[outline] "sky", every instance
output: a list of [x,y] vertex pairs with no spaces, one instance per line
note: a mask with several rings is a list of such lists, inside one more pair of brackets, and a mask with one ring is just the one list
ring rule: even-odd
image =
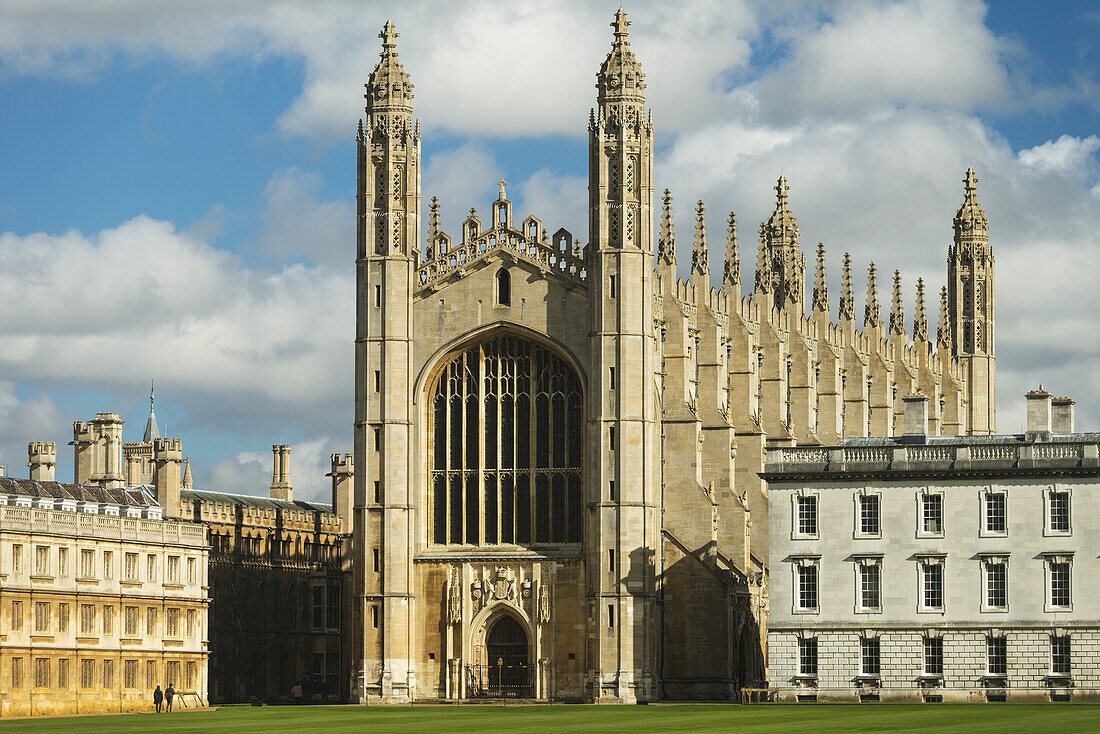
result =
[[[423,133],[423,192],[441,199],[444,229],[456,234],[469,207],[487,208],[503,176],[518,214],[534,214],[585,241],[587,115],[595,100],[595,74],[610,47],[614,2],[553,0],[506,2],[188,0],[150,3],[145,0],[0,0],[0,461],[12,476],[25,476],[26,444],[37,439],[59,443],[59,480],[72,477],[71,422],[109,411],[122,414],[126,440],[139,440],[146,420],[150,379],[157,380],[157,418],[163,434],[182,437],[198,488],[265,495],[271,479],[271,444],[293,443],[291,474],[298,498],[328,500],[328,456],[351,450],[353,393],[355,126],[363,111],[362,86],[378,59],[380,27],[392,17]],[[728,211],[737,211],[743,264],[755,262],[755,228],[773,209],[775,179],[785,175],[807,260],[823,241],[834,310],[844,251],[853,257],[857,313],[861,313],[869,261],[883,274],[900,268],[910,324],[917,276],[938,294],[965,169],[974,166],[995,252],[998,430],[1023,430],[1023,393],[1038,385],[1078,400],[1078,430],[1100,430],[1100,134],[1100,8],[1094,3],[953,0],[838,1],[663,0],[628,3],[632,47],[642,64],[656,129],[655,186],[672,190],[681,253],[689,252],[695,201],[705,200],[712,241],[722,242]],[[889,304],[889,277],[879,279],[879,302]]]

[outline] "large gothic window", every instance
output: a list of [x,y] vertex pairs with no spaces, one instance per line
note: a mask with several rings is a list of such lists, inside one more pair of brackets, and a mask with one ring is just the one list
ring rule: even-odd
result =
[[501,335],[472,346],[452,358],[440,371],[432,393],[430,458],[432,539],[435,544],[491,545],[577,543],[582,540],[582,396],[578,375],[561,357],[536,343],[514,335]]

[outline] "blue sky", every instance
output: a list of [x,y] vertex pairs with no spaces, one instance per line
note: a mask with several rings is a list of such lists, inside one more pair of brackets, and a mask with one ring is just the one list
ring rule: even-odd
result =
[[[149,378],[157,377],[160,425],[183,437],[199,485],[261,494],[269,481],[271,443],[296,443],[292,477],[305,496],[324,497],[327,453],[350,450],[353,133],[362,106],[361,87],[378,57],[377,29],[392,16],[424,129],[425,194],[442,198],[445,227],[453,231],[470,206],[486,207],[502,175],[518,208],[584,236],[586,119],[616,4],[546,0],[521,6],[509,3],[231,2],[89,4],[66,0],[0,1],[0,135],[5,142],[0,187],[0,287],[0,462],[20,475],[28,440],[69,441],[72,421],[109,409],[124,414],[130,439],[144,426]],[[997,339],[1002,432],[1020,428],[1022,392],[1038,382],[1078,399],[1081,428],[1100,429],[1100,391],[1087,377],[1100,366],[1099,299],[1086,276],[1100,266],[1100,74],[1100,9],[1094,4],[919,0],[892,2],[766,3],[693,1],[631,4],[633,46],[645,70],[658,133],[657,188],[672,188],[680,223],[703,197],[716,234],[733,208],[742,223],[742,259],[752,263],[755,224],[768,216],[775,176],[785,173],[807,253],[820,239],[829,251],[830,279],[837,281],[841,253],[849,250],[860,269],[873,258],[882,273],[901,267],[908,292],[919,275],[937,291],[964,169],[975,165],[998,256]],[[71,476],[71,455],[64,449],[59,476]]]

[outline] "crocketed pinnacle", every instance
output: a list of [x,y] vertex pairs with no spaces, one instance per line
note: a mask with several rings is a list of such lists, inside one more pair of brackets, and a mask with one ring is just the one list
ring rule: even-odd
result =
[[784,249],[797,248],[798,240],[798,224],[789,207],[788,198],[789,186],[785,177],[780,176],[775,187],[777,196],[775,209],[766,223],[765,232],[769,249],[783,248]]
[[672,199],[669,189],[666,188],[663,193],[660,229],[658,244],[658,256],[661,263],[675,267],[676,261],[675,242],[672,211]]
[[411,113],[411,105],[413,84],[399,60],[396,50],[396,40],[399,36],[392,21],[387,21],[379,36],[382,40],[381,59],[371,74],[366,85],[367,112],[386,110],[399,110]]
[[189,457],[184,460],[184,472],[182,482],[182,489],[193,489],[193,479],[189,461]]
[[154,411],[155,393],[154,389],[155,385],[151,380],[150,401],[150,411],[143,438],[143,441],[147,443],[157,439],[161,438]]
[[928,337],[928,328],[925,301],[925,290],[922,278],[918,278],[916,290],[916,301],[915,314],[913,328],[913,337],[914,341],[927,341]]
[[890,333],[897,335],[905,335],[905,329],[903,308],[901,290],[901,278],[899,270],[895,270],[893,278],[893,292],[890,316]]
[[879,326],[881,322],[880,315],[880,309],[877,292],[876,270],[875,265],[872,261],[869,266],[867,298],[865,308],[865,314],[864,325],[868,328]]
[[812,310],[816,313],[828,313],[829,309],[828,292],[825,271],[825,248],[820,241],[817,250],[817,257],[815,273],[815,279],[812,297]]
[[701,199],[697,205],[693,252],[692,257],[692,276],[698,275],[705,278],[709,273],[709,256],[705,226],[705,211],[704,204]]
[[625,10],[619,8],[611,25],[614,30],[613,46],[597,75],[598,100],[601,106],[606,102],[621,101],[644,102],[645,77],[641,70],[641,66],[631,50],[628,38],[628,27],[631,23],[627,19]]
[[938,348],[945,351],[949,349],[951,344],[951,339],[949,323],[948,300],[948,295],[947,286],[941,287],[939,320],[937,334],[937,340]]
[[[773,289],[772,276],[766,241],[766,237],[765,230],[766,224],[762,223],[759,228],[758,235],[758,253],[756,265],[755,282],[754,291],[767,295],[771,293]],[[768,303],[768,309],[772,305]]]
[[723,275],[723,286],[729,288],[736,297],[740,297],[741,281],[741,276],[737,237],[735,212],[730,211],[727,230],[727,244]]
[[440,226],[439,213],[440,209],[437,196],[433,196],[431,200],[429,211],[428,242],[425,259],[429,261],[435,258],[435,238],[440,232]]
[[844,319],[850,321],[854,319],[854,296],[852,287],[851,268],[851,261],[850,254],[846,252],[844,255],[842,277],[841,292],[838,309],[838,318],[843,321]]

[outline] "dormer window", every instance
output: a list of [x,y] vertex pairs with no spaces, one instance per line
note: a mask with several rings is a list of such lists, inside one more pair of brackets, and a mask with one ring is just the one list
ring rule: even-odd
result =
[[497,305],[510,306],[510,275],[507,270],[502,269],[497,271],[496,278],[497,300]]

